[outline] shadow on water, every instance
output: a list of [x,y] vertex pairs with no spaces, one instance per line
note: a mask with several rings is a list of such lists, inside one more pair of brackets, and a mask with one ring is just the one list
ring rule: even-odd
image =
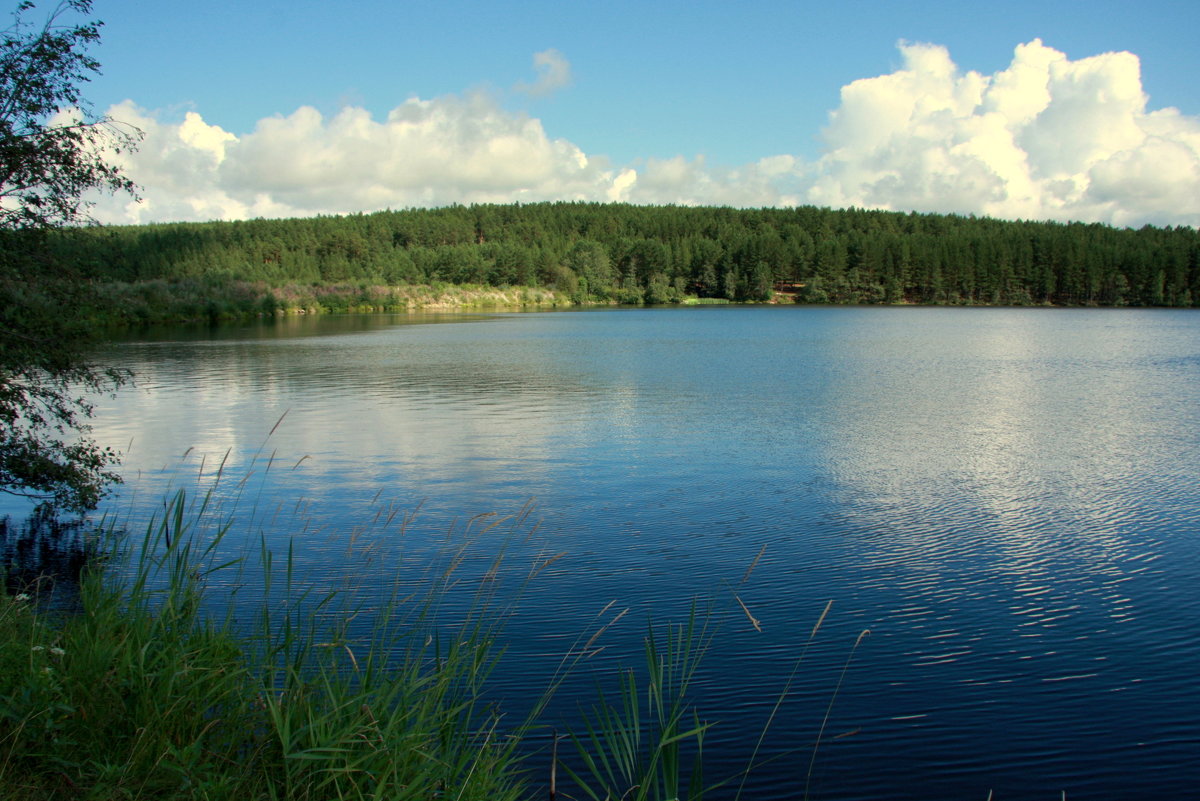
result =
[[52,510],[40,508],[22,522],[17,523],[10,517],[0,518],[0,568],[3,572],[6,592],[10,596],[22,593],[32,596],[45,608],[60,610],[77,610],[79,606],[79,587],[83,569],[98,553],[98,538],[95,534],[95,526],[82,520],[59,519]]

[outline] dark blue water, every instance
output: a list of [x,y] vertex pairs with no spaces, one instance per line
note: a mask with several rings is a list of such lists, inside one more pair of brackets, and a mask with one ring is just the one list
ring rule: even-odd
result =
[[[1200,316],[1187,311],[792,307],[590,311],[567,313],[305,319],[274,326],[164,335],[118,344],[104,357],[135,371],[139,386],[100,406],[97,438],[126,452],[127,486],[111,508],[135,517],[158,505],[168,487],[204,487],[224,460],[223,499],[241,509],[247,539],[293,548],[306,578],[334,586],[349,574],[367,599],[444,549],[471,541],[462,598],[504,549],[508,566],[494,586],[499,603],[512,609],[494,692],[519,715],[606,605],[632,611],[598,641],[606,649],[580,664],[545,717],[550,725],[569,726],[596,683],[613,687],[618,665],[637,663],[646,626],[684,619],[697,598],[716,632],[696,696],[713,729],[709,779],[744,765],[802,650],[813,640],[759,756],[776,758],[749,779],[747,797],[966,799],[1191,797],[1200,781],[1200,701],[1196,697],[1200,600]],[[487,531],[481,514],[517,515],[532,498],[529,518]],[[529,565],[558,558],[526,585]],[[810,633],[829,600],[834,603],[815,637]]]

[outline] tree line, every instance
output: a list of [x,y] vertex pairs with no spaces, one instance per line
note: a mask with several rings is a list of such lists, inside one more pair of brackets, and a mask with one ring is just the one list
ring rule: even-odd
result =
[[363,283],[391,285],[433,283],[549,287],[578,302],[667,303],[689,296],[763,302],[782,289],[800,302],[1024,305],[1191,306],[1200,303],[1200,236],[1192,227],[1120,229],[1101,224],[1007,221],[968,216],[807,207],[750,209],[555,202],[530,204],[456,206],[310,218],[89,228],[62,233],[57,242],[58,257],[78,266],[94,281],[138,282],[196,280],[265,282],[269,285]]

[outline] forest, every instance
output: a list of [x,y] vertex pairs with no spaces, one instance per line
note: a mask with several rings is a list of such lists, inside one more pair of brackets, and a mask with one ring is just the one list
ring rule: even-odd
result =
[[289,306],[287,287],[371,287],[458,285],[544,288],[569,303],[661,304],[692,298],[753,302],[784,300],[804,303],[1107,306],[1193,306],[1200,302],[1200,235],[1192,227],[1120,229],[1101,224],[1007,221],[969,216],[805,207],[749,209],[556,202],[529,204],[455,206],[312,218],[80,228],[55,234],[56,254],[98,287],[122,286],[125,299],[139,286],[144,305],[155,306],[187,286],[198,302],[236,286],[242,307],[268,313]]

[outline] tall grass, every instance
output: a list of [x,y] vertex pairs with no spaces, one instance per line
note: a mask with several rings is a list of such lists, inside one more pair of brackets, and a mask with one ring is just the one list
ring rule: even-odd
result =
[[681,798],[686,790],[690,799],[703,795],[703,738],[711,723],[701,721],[698,711],[691,705],[688,693],[703,655],[711,643],[706,617],[698,623],[694,607],[687,624],[667,627],[665,636],[657,635],[652,627],[645,638],[645,660],[644,697],[636,673],[631,669],[621,672],[616,700],[610,700],[600,688],[597,702],[583,720],[583,732],[569,736],[576,750],[578,769],[564,761],[565,770],[581,792],[594,801],[619,798],[640,801]]
[[232,615],[205,614],[205,582],[217,572],[240,568],[218,557],[228,523],[200,537],[196,527],[208,509],[190,510],[182,491],[148,527],[128,558],[87,572],[80,585],[81,612],[60,617],[39,608],[35,588],[0,602],[0,797],[7,799],[430,799],[516,799],[524,785],[515,751],[518,740],[501,735],[498,713],[480,701],[482,689],[493,660],[491,631],[478,615],[443,637],[421,622],[435,596],[419,600],[402,633],[395,631],[399,604],[379,615],[369,637],[349,638],[342,615],[327,619],[319,613],[339,601],[338,592],[313,598],[294,585],[290,558],[280,565],[263,552],[264,602],[255,627],[235,626]]
[[[441,606],[476,555],[468,537],[420,582],[395,581],[388,599],[363,599],[346,589],[320,589],[298,576],[294,554],[273,554],[263,539],[251,555],[228,544],[236,524],[210,490],[202,495],[175,492],[137,537],[103,526],[73,609],[58,613],[38,601],[44,587],[36,582],[17,595],[0,598],[0,798],[22,801],[66,799],[188,799],[254,801],[349,799],[449,799],[503,801],[545,794],[566,799],[661,801],[740,796],[739,776],[705,776],[707,722],[692,700],[698,668],[714,641],[713,615],[693,610],[686,622],[647,631],[641,670],[625,669],[582,710],[578,731],[554,738],[549,775],[528,760],[541,715],[550,704],[579,704],[579,699],[556,699],[555,692],[625,613],[602,609],[594,629],[581,633],[526,719],[508,720],[486,699],[503,617],[493,596],[500,558],[491,555],[467,572],[476,590],[468,607],[443,616]],[[510,522],[513,532],[528,527],[524,512],[510,519],[481,517],[464,527],[489,534]],[[246,586],[262,590],[256,613],[247,618],[248,599],[223,597]],[[528,580],[557,557],[542,555],[524,575]],[[789,680],[762,731],[763,739],[791,685]],[[758,767],[759,741],[746,773]],[[758,622],[733,594],[755,628]]]
[[[861,632],[847,657],[832,691],[815,742],[766,757],[760,757],[771,729],[796,682],[805,658],[833,605],[831,600],[820,614],[796,660],[787,681],[776,696],[746,764],[736,773],[714,777],[706,774],[705,737],[718,724],[705,718],[693,699],[698,669],[717,638],[713,614],[698,612],[694,604],[686,623],[668,625],[656,632],[652,626],[644,639],[644,664],[641,672],[630,668],[620,673],[618,693],[611,697],[598,687],[596,701],[582,719],[582,731],[566,735],[574,751],[556,761],[573,783],[572,789],[591,801],[699,801],[707,797],[741,799],[746,793],[746,778],[778,759],[808,750],[809,760],[802,793],[787,792],[783,797],[809,798],[817,755],[837,697],[855,653],[869,630]],[[760,624],[736,595],[732,596],[756,630],[761,630]],[[551,782],[551,801],[557,796]]]

